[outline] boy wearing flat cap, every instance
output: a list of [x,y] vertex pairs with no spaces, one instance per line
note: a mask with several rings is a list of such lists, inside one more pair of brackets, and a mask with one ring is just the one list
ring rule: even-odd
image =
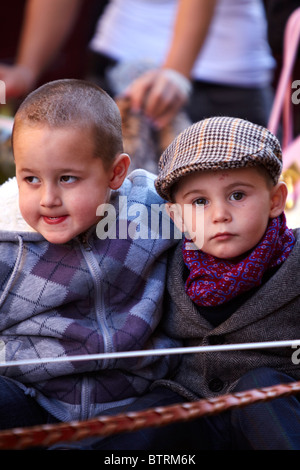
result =
[[[186,236],[171,254],[167,282],[168,289],[164,327],[169,336],[182,341],[187,347],[296,340],[300,338],[300,230],[290,230],[286,225],[284,210],[287,193],[285,182],[279,180],[282,167],[282,152],[277,138],[266,129],[240,119],[216,116],[194,124],[181,133],[164,152],[159,163],[159,173],[155,183],[157,192],[167,201],[170,215]],[[262,449],[267,450],[300,449],[300,405],[298,396],[294,395],[236,409],[191,421],[172,424],[165,427],[144,429],[138,433],[118,435],[107,439],[97,439],[82,448],[103,449],[194,450]],[[251,349],[228,350],[182,355],[178,371],[172,378],[156,381],[150,394],[142,398],[143,404],[135,402],[135,409],[178,403],[300,380],[299,351],[290,347],[256,348]],[[199,215],[204,217],[204,232],[200,237],[195,228],[195,221]]]
[[[282,155],[280,145],[276,137],[266,129],[240,119],[225,117],[214,117],[194,124],[177,137],[161,157],[156,187],[159,194],[169,201],[170,215],[188,233],[171,258],[168,277],[168,291],[171,307],[164,325],[170,336],[183,339],[186,346],[200,346],[300,339],[300,229],[293,231],[287,227],[284,211],[287,194],[286,184],[279,179],[282,167]],[[177,375],[165,385],[189,399],[215,397],[222,394],[300,380],[300,370],[294,348],[278,348],[204,353],[183,355]],[[209,447],[215,449],[300,449],[300,405],[297,396],[235,410],[210,419],[205,432],[211,437]],[[191,216],[201,209],[204,217],[204,231],[201,246],[194,246],[188,234],[191,227]],[[174,208],[179,207],[182,221],[174,216]],[[192,208],[185,218],[184,204]]]

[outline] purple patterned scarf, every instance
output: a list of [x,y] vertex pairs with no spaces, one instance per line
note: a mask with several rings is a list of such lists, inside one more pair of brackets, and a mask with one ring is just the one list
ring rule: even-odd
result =
[[239,262],[235,263],[225,259],[221,259],[205,253],[200,250],[191,250],[187,249],[187,244],[191,242],[185,238],[183,245],[183,259],[190,272],[186,283],[185,290],[193,302],[200,306],[213,306],[220,305],[230,300],[240,294],[252,288],[261,284],[264,273],[269,269],[273,267],[278,266],[286,260],[292,250],[295,243],[295,238],[292,231],[286,227],[286,219],[284,213],[278,217],[270,220],[265,235],[251,253]]

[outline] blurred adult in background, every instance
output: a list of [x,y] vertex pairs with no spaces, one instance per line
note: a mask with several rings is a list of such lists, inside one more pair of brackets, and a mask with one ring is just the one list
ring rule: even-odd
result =
[[[126,10],[121,10],[122,0],[115,0],[109,4],[98,25],[97,33],[91,44],[94,51],[113,58],[119,62],[132,61],[132,53],[135,37],[124,29],[129,26],[130,4],[133,13],[136,3],[144,14],[144,25],[140,31],[140,38],[135,48],[136,60],[145,58],[161,64],[160,68],[147,73],[134,83],[130,89],[130,95],[135,106],[142,109],[159,125],[163,125],[175,109],[187,99],[182,92],[179,100],[179,90],[175,90],[170,75],[164,71],[168,69],[174,70],[192,81],[193,91],[188,104],[189,115],[193,122],[212,115],[228,114],[249,119],[260,124],[266,124],[272,101],[272,81],[274,62],[267,39],[267,26],[263,1],[256,0],[188,0],[176,2],[168,0],[150,2],[146,0],[139,2],[132,0],[126,1]],[[153,23],[147,40],[142,40],[143,35],[147,36],[147,23]],[[165,14],[158,15],[158,4]]]
[[[100,76],[104,77],[107,66],[121,62],[125,63],[142,62],[165,69],[170,68],[196,81],[196,89],[205,84],[227,86],[225,93],[231,87],[245,92],[264,91],[271,83],[271,71],[274,64],[267,41],[267,28],[263,2],[259,0],[152,0],[110,0],[100,18],[90,48],[98,57],[94,58],[95,69]],[[24,17],[24,21],[19,50],[14,67],[11,70],[0,68],[0,76],[6,83],[8,95],[27,94],[35,85],[38,78],[54,59],[72,28],[80,10],[81,0],[28,0]],[[172,96],[180,94],[180,87],[174,91],[168,91],[168,98],[157,92],[161,101],[167,101]],[[171,77],[164,78],[171,89],[175,88]],[[215,109],[219,107],[219,96],[213,100]],[[156,77],[157,82],[162,79],[160,75]],[[159,113],[155,105],[155,115]],[[249,101],[253,109],[253,102]]]
[[19,97],[21,101],[28,92],[47,81],[64,78],[84,78],[86,69],[86,51],[97,21],[96,17],[100,16],[107,0],[93,0],[79,1],[76,9],[76,1],[61,1],[56,0],[50,1],[11,0],[2,5],[0,19],[0,76],[6,83],[7,100]]
[[[272,72],[274,63],[267,40],[267,27],[263,2],[258,0],[110,0],[100,17],[89,47],[91,58],[86,76],[96,81],[115,97],[126,94],[126,106],[138,116],[146,116],[147,124],[151,126],[149,138],[142,139],[149,148],[152,131],[160,130],[173,123],[184,106],[191,121],[197,121],[205,117],[223,114],[248,119],[256,123],[266,125],[272,103]],[[19,49],[15,64],[10,67],[0,67],[0,79],[5,80],[8,97],[24,95],[35,86],[41,74],[54,60],[73,27],[80,11],[81,0],[28,0],[25,13]],[[175,134],[188,125],[188,121],[182,119],[178,126],[174,125],[168,139],[173,140]],[[138,122],[134,136],[143,134]]]

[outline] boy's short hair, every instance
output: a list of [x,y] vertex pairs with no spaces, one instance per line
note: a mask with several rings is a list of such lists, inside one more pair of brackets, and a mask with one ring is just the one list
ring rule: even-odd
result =
[[165,150],[160,158],[158,176],[155,182],[156,189],[160,196],[167,200],[172,201],[172,186],[184,176],[196,171],[213,170],[222,170],[247,167],[264,167],[275,185],[278,181],[282,168],[282,151],[278,139],[266,128],[238,118],[224,117],[212,117],[198,122],[185,129]]
[[115,102],[106,92],[96,85],[83,80],[71,79],[64,79],[50,82],[43,85],[32,92],[28,95],[20,106],[15,116],[15,122],[13,131],[13,135],[18,128],[24,124],[36,126],[41,125],[46,125],[52,128],[60,128],[65,127],[76,128],[76,127],[93,131],[95,138],[95,157],[100,157],[105,165],[109,166],[117,154],[123,152],[122,127],[120,112]]

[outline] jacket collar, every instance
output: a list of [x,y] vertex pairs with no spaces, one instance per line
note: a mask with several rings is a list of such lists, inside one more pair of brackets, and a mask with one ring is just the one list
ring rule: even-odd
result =
[[196,306],[187,295],[184,288],[183,275],[185,268],[182,256],[180,243],[176,250],[171,260],[168,281],[168,287],[169,291],[172,296],[172,301],[175,305],[175,315],[178,317],[174,320],[185,324],[184,327],[189,337],[199,336],[199,332],[204,336],[213,331],[217,334],[225,334],[242,328],[282,308],[296,297],[300,296],[300,281],[299,270],[300,248],[300,229],[293,231],[297,242],[288,258],[271,278],[261,287],[240,307],[226,320],[217,327],[213,329],[210,323],[202,316],[200,316],[199,311]]

